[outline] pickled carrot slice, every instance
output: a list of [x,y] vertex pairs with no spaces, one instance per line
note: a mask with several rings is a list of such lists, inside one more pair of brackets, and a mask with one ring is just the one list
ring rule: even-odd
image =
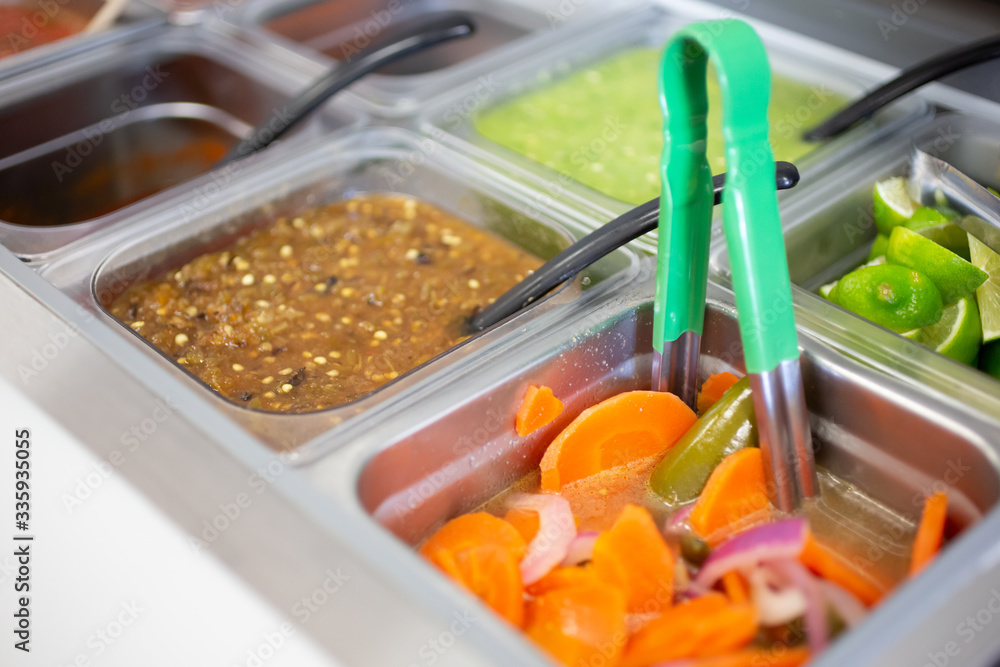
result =
[[742,604],[750,602],[750,596],[749,587],[746,581],[739,572],[734,570],[723,574],[722,579],[723,589],[733,604]]
[[694,412],[677,397],[667,392],[633,391],[616,395],[582,412],[548,447],[541,462],[541,487],[543,491],[558,491],[564,485],[593,475],[601,471],[665,452],[684,434],[696,420]]
[[592,566],[562,566],[554,569],[538,581],[527,587],[528,595],[538,597],[552,591],[570,586],[587,585],[595,583],[605,583],[598,576]]
[[598,537],[594,547],[592,561],[596,573],[606,582],[622,590],[626,596],[627,608],[630,613],[646,613],[661,612],[672,606],[675,566],[675,559],[649,512],[645,508],[630,504],[622,511],[612,529]]
[[876,585],[850,566],[845,560],[818,541],[810,532],[806,539],[805,545],[799,559],[807,567],[821,577],[839,585],[851,593],[866,605],[871,606],[878,602],[886,591]]
[[553,421],[562,413],[564,406],[562,402],[554,396],[551,388],[544,386],[537,386],[531,385],[528,389],[515,417],[515,429],[518,437],[524,437],[549,424]]
[[645,667],[666,661],[723,655],[742,649],[752,641],[758,630],[757,616],[753,606],[748,604],[732,605],[723,594],[711,593],[690,601],[678,604],[650,622],[633,635],[627,644],[621,667]]
[[722,541],[733,528],[740,527],[748,520],[768,513],[769,504],[761,451],[752,446],[728,455],[712,472],[689,517],[690,526],[712,544]]
[[703,414],[722,397],[724,393],[739,380],[736,376],[727,372],[710,375],[702,386],[697,398],[697,409],[699,414]]
[[795,647],[793,648],[783,648],[771,650],[749,649],[723,656],[693,660],[685,663],[687,667],[799,667],[807,662],[811,656],[809,650],[803,647]]
[[422,545],[420,553],[453,580],[475,595],[515,626],[522,627],[524,619],[524,589],[520,573],[519,562],[526,552],[526,542],[515,528],[503,520],[483,512],[462,515],[450,521]]
[[626,638],[626,617],[624,596],[620,590],[596,580],[577,585],[564,586],[545,593],[528,603],[526,616],[525,633],[561,664],[571,667],[600,664],[615,667],[619,662]]
[[912,548],[912,553],[909,574],[914,576],[927,566],[936,556],[942,544],[947,513],[948,498],[945,492],[937,492],[927,498]]

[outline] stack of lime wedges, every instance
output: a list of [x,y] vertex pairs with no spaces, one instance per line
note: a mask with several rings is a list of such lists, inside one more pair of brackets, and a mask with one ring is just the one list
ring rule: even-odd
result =
[[842,307],[963,363],[975,366],[1000,379],[1000,256],[952,221],[956,214],[944,208],[925,207],[910,198],[905,177],[895,177],[875,183],[872,211],[878,231],[868,263],[820,290],[822,294]]

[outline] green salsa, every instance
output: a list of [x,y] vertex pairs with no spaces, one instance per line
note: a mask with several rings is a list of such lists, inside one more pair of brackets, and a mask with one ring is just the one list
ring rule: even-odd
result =
[[[475,128],[484,137],[609,196],[631,204],[639,204],[660,195],[659,164],[663,143],[657,81],[660,51],[644,48],[630,50],[573,74],[546,87],[507,101],[480,114],[475,120]],[[812,150],[813,145],[801,140],[800,133],[843,107],[845,100],[824,86],[811,86],[774,76],[769,111],[772,147],[776,159],[794,161]],[[721,94],[714,73],[708,78],[709,113],[708,154],[713,173],[726,171],[721,128]]]

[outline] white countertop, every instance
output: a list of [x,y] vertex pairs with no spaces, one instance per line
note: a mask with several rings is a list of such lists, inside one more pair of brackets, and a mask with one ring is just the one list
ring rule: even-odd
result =
[[[241,667],[305,667],[338,665],[299,629],[296,618],[273,607],[209,553],[195,551],[187,534],[105,462],[102,475],[99,458],[8,382],[0,378],[0,429],[4,442],[0,459],[0,583],[0,613],[9,629],[15,603],[15,534],[35,536],[31,546],[31,653],[15,650],[13,635],[5,629],[0,655],[0,664],[57,667],[115,667],[201,665]],[[23,534],[13,526],[14,432],[27,426],[31,431],[31,529]]]

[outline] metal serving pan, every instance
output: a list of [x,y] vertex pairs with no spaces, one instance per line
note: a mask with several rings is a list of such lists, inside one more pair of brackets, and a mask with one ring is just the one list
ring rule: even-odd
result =
[[[227,36],[203,27],[152,27],[82,52],[73,58],[0,79],[0,123],[4,128],[0,149],[0,243],[25,259],[35,260],[107,226],[121,222],[138,210],[134,204],[206,173],[223,153],[297,90],[308,83],[308,78],[278,66]],[[335,103],[305,133],[319,133],[317,122],[330,132],[359,123],[362,115]]]
[[[311,74],[316,75],[378,39],[388,38],[399,23],[429,12],[459,10],[467,13],[477,22],[475,36],[439,47],[387,68],[359,83],[351,89],[373,114],[399,119],[417,112],[427,100],[449,91],[459,85],[490,74],[510,62],[541,51],[557,36],[551,29],[562,23],[533,8],[488,0],[412,0],[404,3],[394,0],[250,0],[243,6],[233,3],[217,4],[215,14],[244,30],[244,38],[265,50],[273,57]],[[595,10],[602,14],[617,14],[621,8]]]
[[202,253],[217,248],[277,218],[365,192],[397,192],[413,195],[485,228],[542,257],[550,257],[586,232],[584,224],[534,204],[516,186],[483,170],[428,139],[400,130],[384,128],[366,131],[348,140],[327,142],[310,151],[235,180],[203,210],[194,210],[183,197],[175,198],[160,217],[153,216],[125,234],[109,235],[101,242],[39,269],[41,274],[94,313],[118,334],[119,345],[138,346],[182,381],[197,387],[212,406],[281,452],[294,450],[326,431],[380,405],[421,394],[452,365],[517,343],[509,334],[557,317],[562,305],[580,298],[581,292],[599,292],[620,284],[636,272],[637,256],[625,249],[614,252],[556,293],[498,327],[474,337],[367,396],[340,407],[307,414],[286,415],[251,410],[225,400],[109,314],[104,307],[134,281],[180,265]]
[[[599,220],[610,219],[631,207],[481,136],[473,126],[476,115],[500,103],[543,88],[579,70],[634,48],[661,48],[667,39],[683,25],[696,21],[735,17],[745,19],[756,29],[765,43],[774,73],[815,87],[816,95],[840,94],[849,99],[895,73],[895,69],[707,3],[667,1],[656,4],[643,4],[610,20],[586,22],[588,31],[557,42],[543,54],[526,57],[491,74],[488,88],[477,81],[455,89],[452,94],[432,103],[417,119],[422,130],[444,132],[444,142],[539,189],[546,197],[572,202]],[[889,133],[899,131],[927,118],[931,109],[923,102],[911,96],[886,108],[843,136],[821,145],[796,162],[804,179],[816,178],[864,146]],[[800,132],[821,120],[805,103],[776,132]],[[590,144],[581,141],[580,151],[607,145],[602,136],[595,136]],[[655,233],[639,242],[644,248],[655,252]],[[795,192],[779,193],[781,199],[795,196]]]
[[[789,201],[781,213],[786,226],[785,240],[791,280],[803,290],[801,298],[809,303],[810,323],[816,333],[836,331],[842,349],[880,359],[884,370],[927,385],[955,399],[974,406],[995,418],[1000,418],[1000,382],[972,368],[949,359],[839,307],[811,292],[865,262],[876,233],[872,211],[873,183],[894,175],[906,175],[913,145],[939,157],[986,186],[1000,187],[1000,124],[983,118],[948,112],[912,135],[899,135],[878,144],[824,180],[804,186],[798,198]],[[724,283],[730,273],[724,238],[715,239],[711,252],[711,274]]]
[[[471,609],[477,625],[504,648],[493,656],[497,664],[551,664],[492,614],[455,587],[413,552],[413,547],[444,521],[480,505],[536,467],[549,440],[577,413],[598,401],[623,390],[648,388],[651,362],[652,281],[647,280],[623,292],[602,295],[572,308],[557,329],[502,357],[485,355],[445,386],[419,403],[386,411],[378,422],[360,422],[336,435],[338,450],[303,470],[320,490],[370,523],[353,522],[354,536],[378,557],[386,576],[418,593],[437,614]],[[931,568],[880,604],[864,624],[839,640],[816,665],[922,665],[927,655],[961,645],[961,657],[948,664],[977,665],[1000,652],[1000,636],[986,632],[967,640],[955,634],[957,625],[990,602],[990,587],[1000,586],[1000,563],[993,555],[1000,522],[1000,426],[963,405],[943,403],[925,390],[889,378],[834,351],[800,328],[804,375],[819,464],[870,496],[905,523],[915,521],[928,489],[946,487],[953,501],[948,525],[963,530]],[[742,372],[742,350],[729,292],[712,284],[701,353],[703,375],[725,369]],[[514,413],[528,383],[549,385],[568,407],[558,421],[525,439],[513,433]],[[867,536],[872,560],[887,552],[875,534]]]
[[20,40],[33,36],[34,26],[46,26],[60,20],[60,15],[67,11],[72,12],[85,22],[90,20],[104,3],[100,0],[0,0],[0,6],[17,6],[31,10],[28,23],[22,22],[14,32],[4,35],[2,47],[14,50],[13,54],[0,59],[0,72],[5,75],[64,58],[123,34],[144,30],[150,26],[162,24],[166,19],[163,8],[152,2],[139,1],[128,4],[112,27],[94,34],[74,34],[54,42],[27,49],[22,48],[25,42]]

